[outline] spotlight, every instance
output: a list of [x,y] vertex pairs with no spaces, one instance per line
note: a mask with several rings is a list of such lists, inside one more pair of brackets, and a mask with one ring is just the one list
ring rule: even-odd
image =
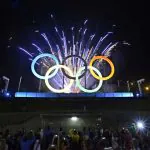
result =
[[6,93],[6,96],[10,96],[10,93]]
[[4,97],[11,97],[11,94],[9,92],[5,92],[7,93],[4,93]]
[[141,130],[145,128],[144,122],[142,121],[138,121],[136,124],[137,128]]
[[71,121],[72,121],[76,122],[78,119],[78,117],[74,116],[75,117],[71,117]]
[[131,83],[132,87],[134,85],[132,81]]
[[139,97],[141,95],[138,93],[137,92],[136,97]]
[[149,91],[149,87],[148,86],[144,88],[146,89],[144,90]]

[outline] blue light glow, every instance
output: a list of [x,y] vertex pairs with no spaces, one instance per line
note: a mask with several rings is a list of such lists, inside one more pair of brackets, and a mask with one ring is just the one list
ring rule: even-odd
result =
[[[37,78],[42,79],[44,80],[45,78],[45,76],[42,76],[38,74],[35,70],[35,65],[38,59],[39,59],[43,57],[49,57],[53,59],[55,61],[56,65],[59,65],[59,61],[58,60],[54,55],[46,53],[42,54],[41,54],[34,58],[32,62],[31,67],[32,72]],[[56,70],[51,74],[50,73],[49,78],[51,78],[57,74],[59,68],[56,68],[58,69],[54,69]]]
[[10,96],[10,93],[6,93],[6,96]]
[[3,96],[6,97],[11,97],[11,94],[8,92],[6,92],[6,94],[5,92]]
[[138,97],[141,95],[138,93],[135,95]]
[[123,97],[121,98],[126,97],[133,97],[133,93],[130,92],[126,93],[91,93],[93,94],[86,93],[82,93],[76,94],[72,93],[68,94],[64,94],[48,93],[44,93],[28,92],[16,92],[15,95],[15,97],[28,97],[32,98],[30,97],[35,98],[33,97],[38,98],[48,98],[63,97],[91,97],[104,98],[108,98],[121,97],[119,98]]

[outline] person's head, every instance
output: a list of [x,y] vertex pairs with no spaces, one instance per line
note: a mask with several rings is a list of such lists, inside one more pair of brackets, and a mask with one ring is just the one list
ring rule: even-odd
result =
[[64,136],[67,134],[63,131],[62,134]]
[[76,135],[77,135],[77,133],[76,129],[74,129],[73,134]]
[[85,138],[86,142],[87,141],[89,140],[89,136],[86,135]]
[[78,134],[81,138],[82,135],[81,130],[80,132],[79,130]]
[[122,128],[121,131],[122,134],[126,133],[125,132],[125,128]]
[[40,134],[38,133],[36,133],[35,136],[37,140],[40,140]]
[[27,136],[28,136],[29,140],[30,139],[32,138],[34,134],[32,130],[30,130]]
[[125,134],[129,134],[129,130],[127,129],[125,129]]
[[64,146],[67,146],[68,144],[66,140],[64,140]]

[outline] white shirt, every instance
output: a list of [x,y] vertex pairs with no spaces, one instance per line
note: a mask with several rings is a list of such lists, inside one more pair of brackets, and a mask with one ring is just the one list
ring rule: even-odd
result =
[[41,150],[40,144],[38,139],[37,141],[36,139],[33,150]]

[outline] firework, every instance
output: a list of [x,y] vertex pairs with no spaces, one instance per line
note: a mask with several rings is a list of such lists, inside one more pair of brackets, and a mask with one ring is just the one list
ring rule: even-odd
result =
[[[70,31],[71,32],[71,36],[70,38],[66,36],[65,32],[61,30],[60,31],[56,24],[54,27],[55,33],[60,42],[53,40],[55,41],[52,41],[48,38],[46,33],[42,33],[38,36],[42,36],[43,40],[47,43],[47,45],[49,48],[49,53],[55,55],[58,59],[60,63],[61,64],[66,57],[70,55],[76,55],[80,56],[86,61],[87,65],[88,65],[92,57],[98,55],[102,55],[106,57],[110,57],[113,49],[117,46],[118,42],[111,42],[102,49],[101,46],[106,39],[113,34],[113,32],[109,32],[104,35],[104,36],[100,37],[96,44],[95,42],[94,42],[96,34],[87,35],[88,28],[87,30],[87,24],[88,20],[83,21],[83,27],[76,31],[75,33],[76,30],[73,26]],[[49,81],[56,88],[64,88],[67,84],[69,80],[66,76],[65,77],[63,73],[60,69],[59,73]],[[66,65],[72,70],[74,76],[76,74],[78,70],[78,69],[84,65],[83,61],[74,57],[72,57],[66,61],[65,64]],[[34,54],[31,52],[21,47],[19,47],[19,49],[29,56],[29,60],[32,61],[34,57],[40,54],[45,53],[45,50],[40,47],[41,46],[34,43],[32,43],[32,46],[36,49],[36,53],[34,49]],[[38,70],[42,70],[43,74],[46,73],[47,68],[51,67],[54,63],[52,59],[46,57],[40,59],[41,61],[37,63],[36,62]],[[96,80],[92,78],[90,74],[88,71],[84,77],[80,79],[81,84],[86,86],[86,88],[91,88],[96,85]],[[69,92],[76,93],[80,92],[80,90],[76,87],[75,83],[71,88]],[[94,64],[99,68],[102,63],[102,59]],[[51,17],[54,21],[54,17],[52,14]],[[39,33],[39,30],[34,31]],[[90,77],[90,83],[88,82]]]

